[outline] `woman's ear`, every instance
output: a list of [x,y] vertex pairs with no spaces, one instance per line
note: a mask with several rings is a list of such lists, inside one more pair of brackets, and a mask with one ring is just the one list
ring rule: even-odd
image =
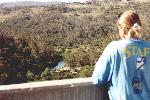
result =
[[126,39],[128,35],[127,29],[126,31],[123,27],[119,26],[118,27],[119,31],[119,35],[121,39]]

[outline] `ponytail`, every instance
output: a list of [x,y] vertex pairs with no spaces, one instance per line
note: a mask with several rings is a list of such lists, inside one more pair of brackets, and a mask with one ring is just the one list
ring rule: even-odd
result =
[[128,32],[128,38],[141,38],[141,32],[140,34],[141,26],[137,23],[135,23]]
[[142,38],[141,33],[141,21],[139,16],[137,12],[135,11],[129,10],[124,12],[120,15],[118,16],[120,16],[118,20],[119,25],[117,26],[122,26],[118,29],[120,29],[120,33],[118,34],[121,34],[122,37],[130,39],[131,38],[139,39]]

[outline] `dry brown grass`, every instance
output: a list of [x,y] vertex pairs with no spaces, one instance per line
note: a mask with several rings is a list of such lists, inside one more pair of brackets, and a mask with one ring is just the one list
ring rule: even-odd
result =
[[[12,11],[8,14],[0,14],[0,23],[1,23],[12,18],[17,17],[23,14],[23,11],[21,10],[15,10],[13,11]],[[38,8],[32,7],[34,8],[30,8],[30,10],[29,14],[32,16],[39,15],[37,14],[42,14],[44,11],[45,10],[44,7],[36,7]]]
[[19,12],[15,11],[12,11],[11,13],[4,15],[0,14],[0,23],[5,21],[6,20],[10,19],[11,18],[19,15]]

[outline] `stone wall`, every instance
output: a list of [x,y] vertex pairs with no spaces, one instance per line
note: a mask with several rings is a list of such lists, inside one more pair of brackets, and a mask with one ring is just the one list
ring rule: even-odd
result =
[[98,87],[92,84],[91,79],[92,78],[76,78],[78,79],[73,79],[59,80],[51,81],[35,82],[19,84],[9,85],[1,85],[0,88],[0,100],[108,100],[108,97],[106,89],[103,87]]

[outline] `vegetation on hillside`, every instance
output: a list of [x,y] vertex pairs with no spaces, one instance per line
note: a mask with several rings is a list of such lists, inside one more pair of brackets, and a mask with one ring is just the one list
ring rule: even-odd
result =
[[[111,5],[93,4],[74,4],[42,6],[33,6],[21,7],[5,8],[1,7],[0,10],[0,48],[0,84],[6,84],[19,83],[31,81],[48,80],[69,78],[82,77],[87,77],[91,76],[95,63],[106,46],[110,42],[118,39],[116,24],[116,21],[118,17],[117,15],[122,12],[129,9],[133,9],[137,11],[141,15],[143,26],[143,39],[150,40],[149,30],[150,22],[150,18],[149,11],[150,3],[134,3],[129,4],[125,4],[121,3]],[[55,69],[55,67],[62,59],[65,63],[64,67],[59,69]]]

